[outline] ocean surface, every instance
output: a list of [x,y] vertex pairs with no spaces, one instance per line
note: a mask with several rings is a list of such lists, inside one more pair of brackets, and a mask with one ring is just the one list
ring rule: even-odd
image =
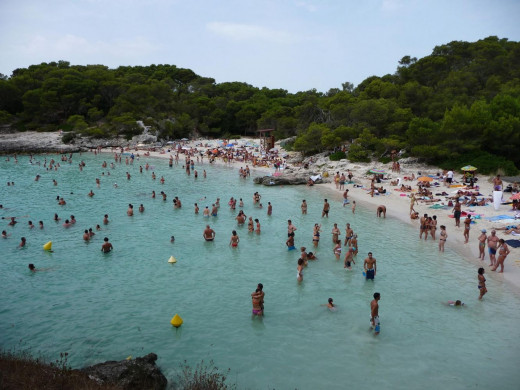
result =
[[[0,346],[5,349],[27,350],[55,361],[61,352],[68,352],[70,365],[77,367],[155,352],[159,357],[158,364],[169,379],[174,381],[184,360],[191,365],[212,361],[221,370],[231,369],[229,379],[241,389],[352,389],[372,387],[386,389],[518,389],[520,354],[520,296],[505,283],[488,277],[488,294],[478,302],[477,268],[451,250],[448,241],[445,254],[438,254],[437,243],[419,241],[417,231],[395,219],[376,219],[374,210],[343,208],[338,195],[315,186],[269,187],[254,185],[251,178],[239,179],[237,167],[195,165],[200,177],[187,176],[181,164],[169,168],[167,160],[141,158],[132,165],[116,163],[111,169],[112,154],[94,154],[73,155],[72,163],[62,162],[58,171],[47,171],[43,163],[58,155],[36,156],[30,165],[28,156],[18,156],[18,162],[0,160],[0,225],[10,236],[0,240]],[[353,271],[345,270],[332,253],[331,229],[336,221],[343,233],[348,221],[359,238],[359,251]],[[285,244],[288,218],[296,225],[296,246],[317,252],[318,258],[305,269],[303,282],[298,285],[295,274],[300,250],[288,251]],[[245,215],[260,219],[262,234],[247,233],[247,225],[238,228],[235,219],[239,208],[233,212],[227,204],[231,196],[243,199]],[[369,328],[370,302],[375,291],[380,292],[381,333],[377,338]],[[251,318],[251,295],[260,281],[265,290],[265,318]],[[377,260],[378,270],[375,281],[365,281],[362,275],[363,260],[370,250]],[[222,201],[218,217],[204,218],[201,209],[214,203],[217,197]],[[316,251],[312,246],[312,227],[316,222],[322,224],[321,240]],[[215,242],[205,242],[201,235],[207,223],[217,232]],[[237,250],[228,246],[231,233],[235,228],[241,238]],[[115,249],[107,255],[100,251],[104,236],[109,238]],[[331,203],[330,219],[320,217],[325,196]],[[83,230],[92,227],[96,234],[90,243],[82,240]],[[185,322],[178,330],[169,322],[177,312]],[[261,192],[263,208],[254,207],[252,199],[255,191]],[[459,299],[466,303],[461,309],[447,306],[446,301]],[[323,306],[331,296],[338,307],[334,313]],[[73,214],[78,222],[68,229],[61,224]],[[308,200],[308,215],[301,215],[300,206],[302,199]],[[173,197],[179,196],[184,207],[173,210]],[[53,253],[44,251],[41,245],[52,240]],[[134,217],[126,216],[128,204],[134,204]],[[139,166],[148,162],[152,168],[139,174]],[[267,201],[273,203],[273,216],[267,217]],[[28,263],[47,271],[30,273]],[[18,225],[8,226],[9,216],[17,216]],[[21,236],[28,238],[26,248],[18,248]],[[63,197],[68,204],[59,207],[55,197]],[[193,203],[198,202],[202,213],[195,215]],[[81,172],[77,166],[81,159],[87,164]],[[109,225],[102,224],[104,214],[109,214]],[[167,201],[161,200],[160,191],[167,193]],[[57,224],[53,219],[56,212],[62,220]],[[140,204],[145,206],[144,214],[137,211]],[[172,254],[178,263],[167,263]],[[29,230],[29,219],[37,226]],[[108,168],[100,167],[107,160]]]

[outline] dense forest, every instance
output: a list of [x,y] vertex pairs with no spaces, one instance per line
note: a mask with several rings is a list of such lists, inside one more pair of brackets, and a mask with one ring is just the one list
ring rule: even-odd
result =
[[74,134],[96,137],[123,135],[129,138],[141,132],[135,121],[140,120],[153,128],[161,139],[176,139],[189,136],[226,137],[255,134],[257,129],[274,128],[277,139],[297,136],[291,148],[307,153],[336,149],[348,145],[348,158],[353,161],[366,161],[371,158],[386,160],[391,150],[406,150],[406,156],[415,156],[442,166],[470,163],[487,170],[501,168],[505,173],[514,174],[520,166],[520,43],[492,36],[475,42],[454,41],[434,48],[431,55],[419,59],[407,55],[401,59],[394,74],[369,77],[355,87],[349,81],[326,92],[311,90],[292,94],[282,89],[258,88],[242,82],[216,83],[214,79],[197,75],[193,71],[172,65],[124,66],[112,69],[102,65],[74,66],[65,61],[46,63],[15,70],[10,77],[0,75],[0,125],[8,125],[18,130],[53,131],[59,129],[66,131],[66,139],[72,140]]

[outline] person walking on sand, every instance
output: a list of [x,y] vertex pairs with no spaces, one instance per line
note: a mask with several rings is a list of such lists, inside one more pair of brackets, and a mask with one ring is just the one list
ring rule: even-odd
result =
[[376,292],[373,296],[374,299],[372,300],[370,305],[371,309],[371,318],[370,320],[371,324],[371,328],[374,329],[374,334],[377,335],[380,333],[380,322],[378,314],[379,305],[378,303],[380,299],[381,298],[380,293]]
[[468,214],[464,222],[464,232],[465,244],[469,242],[469,235],[471,220],[471,216]]
[[502,273],[503,273],[504,269],[504,262],[506,258],[510,252],[508,245],[505,243],[504,239],[500,239],[498,248],[499,250],[499,256],[497,262],[493,268],[490,270],[495,271],[500,265],[501,269],[500,271],[497,272]]
[[496,235],[496,231],[492,230],[490,235],[487,240],[488,246],[488,250],[490,258],[490,265],[491,267],[495,266],[496,262],[496,253],[499,240],[497,236]]
[[439,250],[440,252],[444,252],[444,247],[448,236],[446,232],[446,227],[443,225],[441,225],[440,228],[441,229],[440,233],[439,246]]
[[461,205],[458,198],[457,198],[456,202],[452,211],[454,213],[455,225],[456,227],[460,227],[461,208]]
[[478,269],[478,288],[480,291],[479,299],[480,301],[487,292],[486,284],[486,280],[484,276],[485,271],[482,267]]
[[486,229],[482,229],[481,232],[481,233],[478,238],[479,244],[479,256],[478,258],[483,261],[485,260],[485,249],[487,238],[486,231],[487,233]]

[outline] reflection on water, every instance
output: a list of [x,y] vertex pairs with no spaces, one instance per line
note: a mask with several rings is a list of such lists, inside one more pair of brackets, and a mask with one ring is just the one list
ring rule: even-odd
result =
[[[152,161],[156,175],[165,177],[165,185],[151,179],[151,171],[138,173],[144,159],[131,166],[117,164],[114,170],[100,168],[103,160],[111,162],[111,156],[82,155],[87,167],[80,173],[77,167],[80,156],[54,173],[28,163],[28,157],[21,156],[18,163],[0,162],[2,216],[23,216],[15,227],[1,226],[12,236],[0,241],[0,345],[7,348],[23,345],[53,358],[66,350],[74,367],[155,352],[167,377],[176,375],[183,360],[194,363],[213,360],[219,368],[230,368],[240,388],[294,388],[307,389],[375,386],[404,389],[431,388],[487,388],[516,389],[518,380],[520,298],[504,284],[488,278],[488,293],[482,303],[478,301],[476,269],[449,249],[440,256],[435,243],[416,240],[417,232],[393,219],[376,220],[374,213],[358,207],[356,214],[316,188],[254,186],[251,179],[241,180],[234,169],[204,165],[209,178],[187,178],[181,165],[169,168],[166,161]],[[337,263],[332,252],[331,230],[335,221],[343,231],[348,221],[359,236],[359,255],[351,272],[343,268],[343,258]],[[288,251],[285,245],[287,218],[296,225],[296,247],[305,246],[312,252],[312,225],[322,223],[322,234],[317,252],[318,260],[309,264],[302,284],[296,282],[296,262],[300,251]],[[247,225],[238,227],[227,202],[231,196],[244,199],[245,215],[260,219],[262,235],[248,234]],[[259,282],[264,283],[266,316],[262,319],[251,319],[251,293]],[[370,303],[374,291],[380,292],[381,335],[374,337],[369,328]],[[369,250],[373,252],[379,266],[375,281],[365,281],[361,273],[363,260]],[[202,209],[218,198],[222,198],[218,218],[205,218],[192,212],[195,201]],[[273,217],[252,205],[252,194],[259,190],[264,206],[273,203]],[[202,241],[202,231],[208,222],[216,232],[216,240],[209,244]],[[104,236],[109,237],[115,250],[106,256],[99,251]],[[324,196],[328,198],[332,206],[329,220],[320,218]],[[96,234],[91,243],[83,243],[82,232],[92,226]],[[229,247],[231,231],[236,229],[240,237],[239,249]],[[175,330],[169,322],[176,312],[185,320],[181,328]],[[78,223],[67,230],[60,223],[74,213]],[[461,298],[467,305],[463,308],[447,307],[444,302]],[[151,198],[151,190],[167,192],[167,201]],[[27,268],[28,263],[52,270],[31,274]],[[44,221],[45,228],[28,230],[27,222]],[[338,309],[332,313],[323,306],[331,296]],[[43,252],[41,245],[52,239],[54,253]],[[308,215],[301,216],[300,205],[302,198],[309,204]],[[172,200],[177,195],[183,202],[182,209],[173,209]],[[126,216],[127,203],[134,203],[134,217]],[[27,248],[17,248],[21,236],[27,237]],[[67,206],[57,206],[57,195],[65,197]],[[110,224],[102,225],[103,214],[109,214]],[[176,265],[166,262],[172,254],[178,259]],[[59,224],[52,220],[55,212],[63,219]],[[146,207],[143,214],[136,210],[141,202]],[[95,186],[96,176],[101,179],[101,188]],[[14,187],[4,185],[8,180],[16,182]],[[91,189],[96,193],[92,199],[86,195]]]

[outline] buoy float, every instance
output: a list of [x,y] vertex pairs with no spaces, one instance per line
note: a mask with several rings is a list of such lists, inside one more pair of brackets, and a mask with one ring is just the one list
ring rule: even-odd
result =
[[177,314],[175,314],[171,321],[170,321],[173,326],[177,328],[181,326],[183,323],[183,321],[181,317]]
[[170,256],[169,261],[168,259],[168,263],[175,263],[178,261],[174,258],[176,257]]
[[132,360],[132,355],[131,355],[127,357],[126,360],[128,361]]
[[47,242],[47,243],[43,245],[43,249],[46,250],[51,250],[52,246],[52,241],[51,241]]

